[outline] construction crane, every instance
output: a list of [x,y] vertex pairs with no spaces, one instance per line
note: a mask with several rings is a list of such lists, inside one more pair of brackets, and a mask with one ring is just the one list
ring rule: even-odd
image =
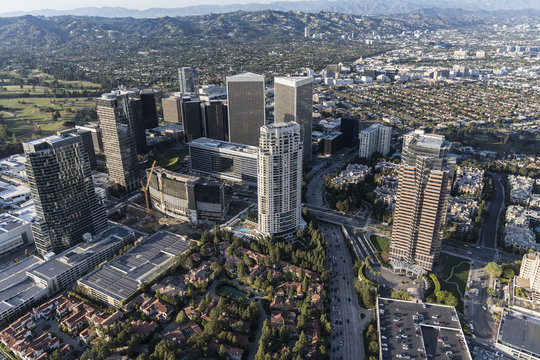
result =
[[149,173],[146,185],[146,187],[142,181],[140,181],[142,188],[141,186],[141,191],[143,191],[145,196],[146,206],[147,212],[147,216],[150,216],[149,201],[148,193],[148,189],[153,172],[154,167],[156,163],[156,161],[154,161],[152,165],[150,173]]

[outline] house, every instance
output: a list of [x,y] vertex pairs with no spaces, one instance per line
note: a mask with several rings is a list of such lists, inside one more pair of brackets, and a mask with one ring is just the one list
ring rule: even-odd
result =
[[233,360],[241,360],[244,350],[240,348],[234,347],[228,345],[222,344],[214,340],[214,341],[210,342],[209,346],[217,351],[223,346],[225,350],[226,356],[227,354],[229,358]]
[[272,309],[290,311],[296,310],[298,307],[298,303],[294,300],[287,298],[283,297],[279,297],[275,296],[277,297],[273,297],[269,307]]
[[156,299],[148,305],[141,306],[141,311],[148,316],[153,316],[160,320],[165,320],[169,318],[174,311],[174,307],[170,304],[160,299]]
[[187,274],[184,276],[186,282],[199,283],[203,283],[208,284],[210,280],[211,269],[210,265],[212,264],[208,261],[202,263],[200,263],[202,264],[198,267],[192,270]]
[[187,345],[187,341],[192,335],[201,334],[203,330],[202,330],[200,326],[194,322],[189,322],[182,325],[165,333],[161,337],[162,339],[172,341],[179,345],[182,348]]
[[143,339],[146,338],[156,330],[157,326],[158,326],[156,322],[152,321],[144,321],[139,319],[140,320],[135,320],[130,323],[134,332],[143,338]]
[[303,298],[305,294],[302,290],[302,283],[296,282],[287,282],[278,286],[275,291],[276,295],[281,297],[286,296],[290,288],[291,289],[292,289],[294,293],[295,298]]
[[144,307],[155,299],[154,297],[145,293],[142,293],[134,298],[121,308],[124,312],[128,312],[132,311],[135,306],[139,306],[139,308]]
[[91,333],[90,328],[87,328],[85,329],[79,333],[79,340],[87,347],[90,340],[92,334]]
[[279,328],[285,324],[290,325],[294,325],[296,321],[296,315],[294,312],[290,311],[285,311],[273,310],[271,311],[270,320],[270,325],[274,327]]

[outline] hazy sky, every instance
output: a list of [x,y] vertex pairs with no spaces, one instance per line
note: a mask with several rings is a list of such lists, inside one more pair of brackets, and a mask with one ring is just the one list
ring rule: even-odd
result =
[[46,1],[40,0],[25,0],[21,1],[3,0],[0,8],[0,12],[19,11],[25,11],[47,9],[67,10],[82,7],[101,7],[105,6],[124,7],[133,9],[161,8],[170,8],[204,4],[221,4],[244,3],[268,3],[276,0],[173,0],[154,0],[150,1],[146,0],[117,0],[113,1],[101,0],[50,0]]

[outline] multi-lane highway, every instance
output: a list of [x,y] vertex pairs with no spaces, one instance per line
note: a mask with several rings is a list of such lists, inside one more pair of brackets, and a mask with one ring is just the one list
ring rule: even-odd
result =
[[[352,261],[339,226],[326,223],[322,223],[319,228],[322,230],[329,245],[327,253],[327,261],[330,272],[330,318],[332,325],[331,348],[330,353],[331,359],[362,359],[364,355],[363,330],[370,318],[370,312],[360,307],[358,303],[357,296],[353,283],[355,275],[353,271]],[[364,312],[364,319],[360,316]]]

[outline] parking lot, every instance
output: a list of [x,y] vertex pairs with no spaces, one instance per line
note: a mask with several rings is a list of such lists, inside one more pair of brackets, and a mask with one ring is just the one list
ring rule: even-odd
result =
[[378,298],[378,322],[380,333],[380,347],[383,359],[410,359],[467,360],[471,359],[456,311],[453,307],[404,301],[384,298]]

